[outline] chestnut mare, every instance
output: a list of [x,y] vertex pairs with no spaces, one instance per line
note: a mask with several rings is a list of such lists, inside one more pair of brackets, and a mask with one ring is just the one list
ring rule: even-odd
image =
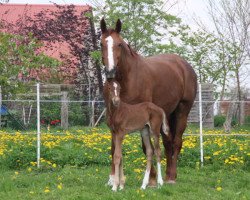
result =
[[[120,100],[120,84],[116,81],[106,81],[104,88],[104,95],[105,103],[107,110],[107,119],[108,125],[112,131],[112,137],[114,141],[115,149],[114,154],[114,158],[113,162],[115,166],[114,182],[111,183],[113,192],[117,190],[118,185],[120,186],[120,190],[124,188],[125,180],[123,171],[122,156],[122,142],[126,134],[137,131],[138,130],[142,130],[145,126],[149,126],[149,132],[143,132],[145,133],[142,137],[144,143],[146,148],[147,161],[147,165],[143,182],[141,188],[145,189],[149,182],[149,176],[152,164],[152,159],[154,152],[157,160],[157,174],[158,172],[157,180],[158,186],[163,186],[163,181],[161,173],[161,153],[159,140],[160,136],[161,129],[167,137],[168,135],[169,127],[168,129],[165,113],[162,109],[151,102],[145,102],[132,105],[125,103]],[[151,143],[150,136],[152,135],[154,139],[154,146],[155,150],[151,147]]]
[[[100,23],[102,33],[101,37],[102,55],[102,60],[105,67],[105,71],[107,79],[113,78],[120,83],[122,89],[120,96],[123,102],[131,104],[135,104],[143,102],[152,102],[164,110],[167,118],[170,129],[170,137],[166,137],[166,135],[161,133],[167,161],[166,180],[169,183],[175,183],[177,174],[176,172],[178,156],[182,147],[182,136],[187,124],[187,118],[193,104],[196,95],[197,83],[197,76],[190,64],[176,54],[163,54],[144,58],[137,53],[124,41],[120,35],[121,27],[121,20],[117,20],[115,29],[107,29],[105,20],[103,18]],[[152,166],[150,173],[150,181],[149,185],[156,185],[156,172]],[[114,164],[112,161],[111,174],[111,179],[114,174]],[[111,153],[114,154],[114,140],[112,140]],[[146,126],[142,131],[142,135],[149,131]],[[145,145],[142,140],[142,146],[145,154]]]

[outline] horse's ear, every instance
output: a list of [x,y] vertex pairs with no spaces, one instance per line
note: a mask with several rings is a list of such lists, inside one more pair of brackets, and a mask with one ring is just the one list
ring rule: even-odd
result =
[[122,24],[119,18],[116,23],[116,26],[115,31],[118,33],[120,33],[122,26]]
[[100,22],[100,25],[102,33],[108,32],[107,31],[106,23],[103,17]]

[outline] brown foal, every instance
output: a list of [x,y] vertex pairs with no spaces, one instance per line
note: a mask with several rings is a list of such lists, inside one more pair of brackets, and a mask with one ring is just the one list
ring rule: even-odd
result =
[[[122,142],[126,134],[140,130],[141,130],[147,126],[150,130],[146,132],[142,132],[142,138],[146,148],[147,164],[145,175],[143,181],[141,188],[144,189],[146,188],[149,182],[149,177],[152,164],[153,154],[155,154],[157,162],[157,167],[158,175],[157,180],[158,186],[163,185],[163,181],[161,173],[161,152],[159,142],[161,127],[163,132],[167,135],[169,130],[166,119],[163,109],[150,102],[145,102],[137,104],[131,105],[123,102],[120,98],[120,84],[116,81],[112,80],[106,82],[104,88],[104,94],[105,102],[107,109],[107,123],[110,128],[112,133],[112,137],[115,145],[115,149],[114,154],[112,158],[112,162],[115,168],[115,172],[112,183],[109,184],[112,185],[112,190],[116,191],[118,186],[123,190],[125,182],[123,171],[122,160]],[[154,149],[151,145],[150,137],[152,134],[154,141]]]

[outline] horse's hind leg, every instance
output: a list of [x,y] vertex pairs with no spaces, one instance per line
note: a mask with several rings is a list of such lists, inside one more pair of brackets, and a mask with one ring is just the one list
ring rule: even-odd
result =
[[[156,179],[156,172],[153,165],[152,164],[150,171],[149,183],[148,186],[152,187],[156,187],[157,184]],[[146,126],[141,130],[141,136],[147,134],[149,134],[149,128],[150,127]],[[146,155],[146,148],[145,144],[143,140],[143,137],[142,139],[142,148],[145,155]],[[150,145],[153,150],[153,147],[151,142],[150,140]]]
[[142,189],[146,189],[146,188],[149,183],[150,173],[152,165],[152,161],[153,153],[152,145],[151,143],[150,136],[149,132],[145,133],[145,131],[143,135],[142,133],[142,139],[144,143],[146,150],[147,161],[147,165],[141,188]]
[[159,135],[155,134],[161,131],[160,130],[159,128],[158,132],[153,132],[154,142],[155,153],[157,162],[157,179],[158,187],[163,185],[163,182],[161,170],[161,151],[159,141]]
[[[173,138],[172,134],[172,130],[170,128],[170,131],[168,135],[168,137],[165,133],[161,132],[162,139],[165,151],[166,159],[166,165],[167,163],[166,170],[166,181],[168,181],[169,180],[170,172],[172,164],[172,157],[173,153],[172,138]],[[171,128],[171,125],[170,126]]]
[[175,182],[177,175],[177,164],[178,156],[182,147],[182,136],[184,132],[187,125],[187,119],[189,111],[191,107],[186,103],[186,104],[181,102],[178,106],[177,110],[175,112],[175,116],[174,114],[175,120],[175,135],[173,139],[173,152],[172,161],[169,172],[168,177],[168,182],[171,183],[175,183]]

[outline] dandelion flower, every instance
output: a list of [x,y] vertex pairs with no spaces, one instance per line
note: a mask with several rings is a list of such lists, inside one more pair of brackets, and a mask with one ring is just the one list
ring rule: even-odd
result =
[[62,190],[62,183],[59,183],[57,186],[58,189],[61,190]]
[[45,193],[49,193],[50,191],[48,187],[46,187],[44,191]]
[[222,190],[222,186],[221,188],[220,186],[216,188],[217,191],[221,191]]

